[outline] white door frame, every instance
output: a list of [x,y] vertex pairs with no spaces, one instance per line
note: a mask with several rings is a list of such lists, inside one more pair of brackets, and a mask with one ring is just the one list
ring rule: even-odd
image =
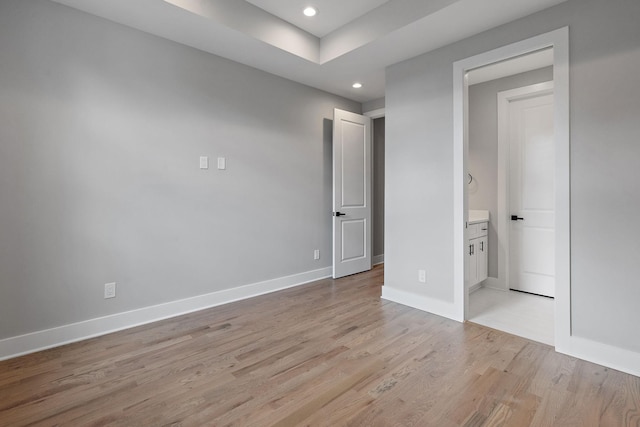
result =
[[[385,106],[381,108],[365,112],[363,112],[363,115],[370,118],[375,122],[375,119],[384,118],[386,114]],[[373,209],[376,196],[376,190],[374,187],[376,168],[372,165],[372,180],[371,184],[372,192],[372,207]],[[372,264],[375,265],[384,264],[384,250],[383,254],[377,255],[373,255],[372,251]],[[372,161],[376,162],[375,161],[374,156],[375,147],[373,145],[373,141],[375,141],[374,123],[372,122],[371,128],[372,134]],[[377,212],[373,211],[372,216],[372,228],[374,223],[374,218]],[[372,246],[373,244],[373,231],[372,229]]]
[[497,209],[498,215],[497,219],[498,251],[498,287],[502,290],[509,290],[510,240],[509,228],[511,222],[507,220],[509,213],[510,200],[509,191],[509,149],[508,126],[506,119],[508,115],[509,102],[542,95],[553,94],[554,81],[550,81],[499,92],[497,96],[498,116],[498,144]]
[[467,317],[469,299],[464,277],[465,265],[465,243],[467,239],[466,225],[468,214],[468,189],[466,184],[468,145],[468,88],[466,74],[469,70],[553,46],[554,86],[554,140],[556,148],[555,169],[556,174],[555,215],[556,228],[555,245],[556,284],[555,309],[555,346],[557,351],[568,353],[570,346],[571,331],[570,270],[570,163],[569,140],[569,28],[565,27],[538,36],[457,61],[453,65],[453,104],[454,140],[453,147],[454,219],[453,223],[454,247],[454,304],[457,318],[462,321]]
[[375,119],[385,117],[385,108],[378,108],[380,109],[373,110],[366,112],[363,113],[363,115],[372,118],[370,119]]

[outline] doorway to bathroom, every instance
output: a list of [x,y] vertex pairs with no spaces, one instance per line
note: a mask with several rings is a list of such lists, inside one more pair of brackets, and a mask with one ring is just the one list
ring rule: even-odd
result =
[[[486,260],[487,279],[479,283],[470,284],[470,321],[503,330],[507,329],[522,336],[553,345],[553,301],[539,296],[554,297],[554,241],[553,218],[554,196],[553,101],[553,49],[549,48],[473,70],[468,73],[469,94],[468,167],[470,176],[468,198],[469,212],[487,212],[488,222],[483,226],[487,231]],[[513,294],[515,290],[526,294]]]
[[[466,320],[509,332],[558,347],[570,336],[569,264],[568,143],[568,49],[566,43],[567,29],[562,29],[454,63],[454,68],[455,206],[455,211],[462,229],[456,236],[457,265],[465,268],[456,267],[456,289],[461,289]],[[468,261],[465,249],[469,242],[470,212],[488,212],[489,220],[486,227],[488,236],[487,279],[476,285],[468,280]],[[524,127],[515,130],[522,137],[517,147],[500,145],[514,137],[507,125],[498,126],[498,112],[506,107],[509,113],[510,102],[515,109],[511,112]],[[546,279],[546,290],[538,292],[528,286],[537,275]],[[509,290],[523,286],[518,283],[523,281],[528,294]],[[516,163],[520,170],[510,172],[509,163]],[[554,85],[558,90],[559,102],[555,102]],[[514,190],[523,190],[513,196],[509,191],[510,186]],[[533,293],[550,294],[554,299]],[[548,225],[555,225],[559,233],[552,229]]]

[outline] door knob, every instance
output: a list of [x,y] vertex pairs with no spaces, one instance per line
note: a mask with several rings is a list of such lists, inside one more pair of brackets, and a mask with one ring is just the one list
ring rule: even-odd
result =
[[337,217],[341,216],[345,216],[347,214],[339,212],[334,212],[333,215]]
[[516,215],[511,215],[511,220],[514,221],[520,220],[524,220],[524,218],[520,217],[519,217]]

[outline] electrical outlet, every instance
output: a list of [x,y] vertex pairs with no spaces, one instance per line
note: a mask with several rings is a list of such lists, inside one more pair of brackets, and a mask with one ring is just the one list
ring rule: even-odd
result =
[[426,283],[426,271],[424,270],[418,270],[418,281],[421,283]]
[[114,282],[112,283],[108,283],[104,285],[104,298],[106,299],[111,298],[115,298],[116,294],[116,283]]
[[314,260],[319,260],[320,258],[320,251],[319,249],[315,249],[314,252]]

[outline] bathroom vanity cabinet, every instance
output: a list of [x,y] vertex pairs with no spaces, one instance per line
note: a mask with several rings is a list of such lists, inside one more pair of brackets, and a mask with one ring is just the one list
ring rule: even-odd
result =
[[468,269],[468,283],[469,287],[476,285],[488,278],[488,237],[489,215],[488,211],[470,211],[467,233],[468,238],[467,255],[469,258]]

